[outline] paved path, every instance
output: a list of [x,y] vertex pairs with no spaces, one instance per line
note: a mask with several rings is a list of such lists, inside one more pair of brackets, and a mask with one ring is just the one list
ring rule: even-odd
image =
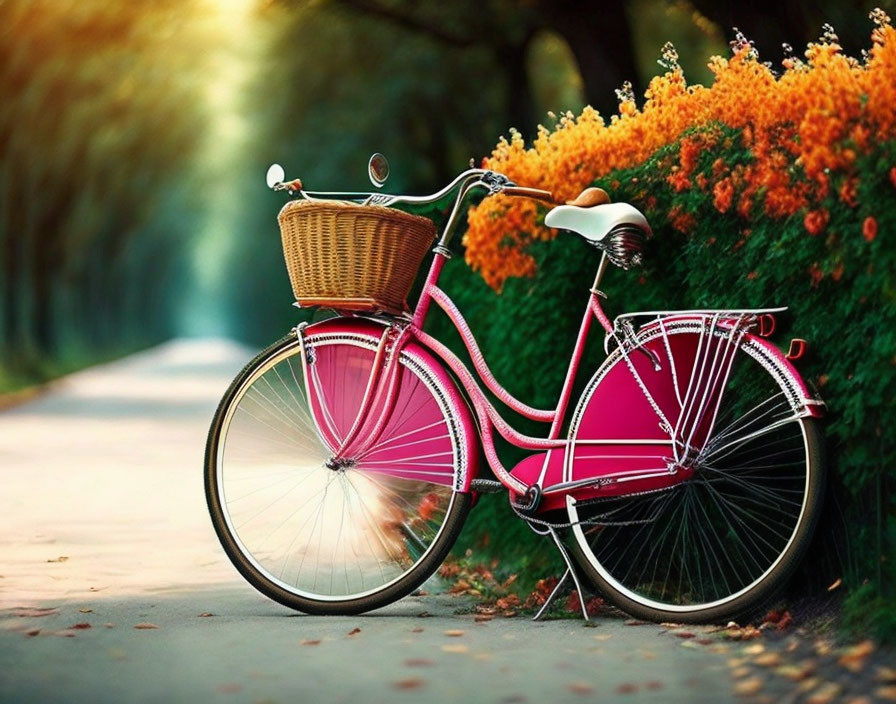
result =
[[202,458],[207,427],[218,398],[251,352],[225,341],[177,341],[133,357],[71,376],[34,401],[0,413],[0,702],[432,702],[731,701],[732,691],[725,645],[681,639],[657,625],[626,626],[622,619],[601,619],[594,629],[572,619],[534,624],[522,618],[480,622],[458,612],[465,604],[449,596],[411,597],[365,617],[300,616],[266,599],[245,584],[223,555],[208,520],[202,489]]

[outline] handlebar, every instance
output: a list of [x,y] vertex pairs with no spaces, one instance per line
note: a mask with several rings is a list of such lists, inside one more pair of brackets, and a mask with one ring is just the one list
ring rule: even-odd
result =
[[435,203],[454,191],[458,191],[450,214],[446,222],[439,243],[443,246],[447,245],[460,213],[462,204],[468,194],[474,189],[483,188],[488,190],[490,196],[500,193],[514,197],[527,197],[553,204],[557,204],[551,192],[540,189],[518,186],[502,174],[490,170],[471,168],[461,173],[446,186],[437,192],[427,196],[392,195],[380,193],[348,192],[327,192],[305,191],[300,179],[278,182],[271,187],[275,190],[286,191],[292,196],[310,200],[333,200],[352,201],[367,205],[393,206],[399,204],[425,205]]

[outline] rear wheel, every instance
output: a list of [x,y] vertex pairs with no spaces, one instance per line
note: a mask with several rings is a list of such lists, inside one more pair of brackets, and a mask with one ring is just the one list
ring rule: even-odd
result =
[[287,606],[310,613],[350,615],[383,606],[410,593],[437,569],[454,543],[471,505],[471,494],[457,491],[465,439],[442,383],[422,361],[402,352],[398,398],[391,416],[377,442],[344,461],[333,462],[333,444],[348,435],[359,409],[374,360],[377,339],[355,333],[330,333],[306,338],[309,378],[304,378],[298,341],[290,335],[263,352],[239,374],[224,397],[212,423],[206,453],[205,491],[214,527],[228,556],[244,577],[261,592]]
[[821,434],[815,420],[799,416],[791,405],[784,379],[770,372],[754,348],[742,343],[722,392],[717,419],[687,479],[671,487],[571,504],[570,519],[573,523],[573,554],[586,576],[617,606],[636,617],[658,621],[703,622],[727,619],[758,606],[786,581],[804,554],[820,512],[824,484]]

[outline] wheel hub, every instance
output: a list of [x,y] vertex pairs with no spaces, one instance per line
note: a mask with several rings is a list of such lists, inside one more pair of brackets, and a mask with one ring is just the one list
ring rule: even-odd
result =
[[342,472],[354,466],[356,462],[352,459],[348,458],[342,458],[332,457],[324,463],[327,468],[333,471]]

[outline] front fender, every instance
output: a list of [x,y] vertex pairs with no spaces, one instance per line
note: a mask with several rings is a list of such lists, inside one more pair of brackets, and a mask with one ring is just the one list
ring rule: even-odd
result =
[[[418,365],[434,382],[434,392],[454,423],[460,444],[458,453],[460,466],[456,468],[455,489],[462,492],[469,492],[472,480],[478,476],[480,455],[477,426],[466,402],[453,379],[439,360],[430,352],[416,341],[410,340],[403,345],[402,354]],[[374,348],[389,324],[385,321],[352,317],[335,317],[307,326],[303,333],[306,340],[313,341],[315,337],[333,334],[344,334],[367,339]]]

